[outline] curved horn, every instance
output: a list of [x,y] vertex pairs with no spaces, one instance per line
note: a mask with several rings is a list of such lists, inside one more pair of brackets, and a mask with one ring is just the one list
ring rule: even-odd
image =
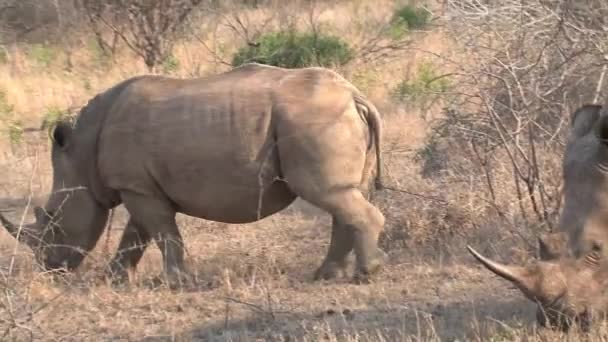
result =
[[30,247],[33,247],[33,244],[36,239],[33,234],[37,231],[29,226],[23,226],[20,230],[18,226],[13,223],[0,213],[0,221],[1,225],[5,227],[9,234],[19,241],[26,244]]
[[15,224],[14,224],[8,220],[5,216],[0,213],[0,222],[5,228],[13,237],[17,238],[18,233],[18,229]]
[[497,275],[512,282],[522,290],[524,294],[530,297],[534,297],[536,294],[534,290],[534,277],[529,270],[523,267],[504,265],[491,260],[485,257],[469,246],[466,247],[472,255],[488,269]]

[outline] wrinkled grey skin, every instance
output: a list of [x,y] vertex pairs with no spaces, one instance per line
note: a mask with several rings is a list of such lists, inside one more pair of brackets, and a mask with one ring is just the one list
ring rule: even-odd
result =
[[557,232],[539,237],[539,259],[524,267],[501,265],[485,258],[471,248],[468,249],[482,264],[495,273],[514,283],[529,299],[538,302],[537,319],[540,324],[567,329],[575,322],[584,329],[588,329],[594,317],[605,315],[608,311],[608,269],[606,247],[608,243],[608,113],[598,105],[586,105],[576,109],[571,118],[571,128],[563,160],[564,207],[560,216]]
[[595,245],[608,246],[608,117],[608,113],[598,105],[593,106],[585,106],[574,112],[572,119],[572,127],[569,139],[567,143],[563,164],[564,196],[564,207],[560,219],[558,231],[565,235],[568,242],[567,252],[577,257],[588,253]]
[[[381,164],[380,155],[381,119],[376,108],[342,77],[327,69],[311,68],[290,70],[254,64],[248,64],[209,78],[182,80],[159,76],[142,76],[126,80],[92,99],[81,111],[75,123],[61,122],[52,131],[53,191],[44,209],[36,208],[36,222],[27,226],[28,236],[20,239],[31,247],[46,246],[42,251],[35,248],[36,256],[47,269],[74,269],[95,245],[103,231],[110,209],[123,203],[131,216],[109,269],[117,280],[126,277],[128,269],[136,266],[149,242],[154,240],[162,252],[165,272],[171,284],[191,280],[184,264],[184,245],[174,217],[178,213],[225,223],[250,223],[279,212],[299,197],[329,212],[333,219],[331,239],[327,256],[315,275],[315,279],[331,279],[343,273],[350,250],[356,253],[356,280],[363,281],[381,266],[383,254],[377,247],[378,236],[384,225],[384,215],[364,198],[375,172],[376,186],[380,188]],[[16,226],[2,216],[2,224],[16,237]]]

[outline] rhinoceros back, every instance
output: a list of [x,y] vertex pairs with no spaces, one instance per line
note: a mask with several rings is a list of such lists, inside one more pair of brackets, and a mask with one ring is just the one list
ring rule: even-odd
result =
[[[265,177],[272,179],[280,177],[277,157],[273,153],[272,121],[273,87],[285,73],[284,69],[254,66],[240,68],[210,78],[184,80],[162,77],[145,78],[133,83],[120,96],[104,123],[99,142],[99,166],[104,184],[111,189],[132,191],[145,195],[167,197],[182,212],[223,221],[227,216],[236,222],[250,221],[251,204],[256,203],[259,196],[259,174],[262,167],[266,170]],[[285,185],[277,185],[274,189],[276,198],[286,198],[294,196]],[[230,211],[236,206],[244,213],[242,218]],[[214,213],[215,217],[210,217],[206,213]]]

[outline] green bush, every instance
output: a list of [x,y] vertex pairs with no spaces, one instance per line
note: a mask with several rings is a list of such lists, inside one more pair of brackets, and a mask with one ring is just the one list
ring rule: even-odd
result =
[[83,83],[83,88],[87,91],[91,91],[92,89],[91,81],[86,77],[83,77],[82,81]]
[[422,29],[428,25],[431,16],[429,12],[424,8],[411,5],[406,5],[399,8],[395,11],[391,20],[391,35],[395,38],[399,38],[406,34],[409,30]]
[[174,55],[170,55],[164,59],[161,65],[164,73],[170,73],[174,72],[178,70],[180,66],[179,59],[177,59]]
[[250,62],[254,62],[281,67],[292,68],[311,66],[318,66],[331,67],[347,64],[354,56],[354,52],[348,44],[337,37],[326,35],[318,35],[308,32],[304,33],[293,31],[282,31],[263,35],[256,46],[247,46],[240,48],[233,57],[232,63],[234,67]]
[[393,93],[393,96],[400,101],[407,101],[418,105],[422,107],[426,106],[433,98],[449,90],[450,86],[449,80],[445,77],[441,77],[437,70],[431,62],[423,62],[419,67],[415,78],[402,81],[396,88]]
[[94,39],[90,39],[88,42],[88,47],[90,51],[92,59],[92,62],[104,69],[110,66],[112,62],[112,59],[109,52],[105,51],[100,45],[98,41]]
[[0,116],[4,118],[6,115],[14,113],[13,112],[13,106],[10,105],[7,100],[6,94],[4,90],[0,89]]
[[23,133],[23,127],[21,121],[15,118],[14,108],[8,102],[4,91],[0,90],[0,121],[3,125],[2,129],[3,133],[7,135],[9,139],[12,144],[17,144],[21,142]]
[[55,124],[57,122],[68,116],[68,112],[57,107],[52,106],[52,107],[47,108],[47,111],[44,116],[42,124],[42,129],[53,127]]
[[56,59],[57,55],[57,51],[51,47],[46,45],[40,44],[34,44],[30,46],[30,47],[27,53],[29,57],[33,60],[38,64],[42,66],[47,67]]
[[4,49],[0,48],[0,64],[4,64],[8,63],[9,57],[7,51]]

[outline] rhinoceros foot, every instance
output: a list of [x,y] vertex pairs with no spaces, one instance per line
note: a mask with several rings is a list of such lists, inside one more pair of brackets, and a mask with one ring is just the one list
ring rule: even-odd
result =
[[327,280],[339,278],[344,277],[346,274],[347,262],[325,261],[316,271],[314,275],[314,281],[323,280]]
[[105,272],[103,276],[107,282],[108,282],[113,286],[118,286],[123,285],[129,282],[129,275],[127,269],[120,267],[116,265],[111,265]]
[[164,274],[156,279],[161,282],[165,285],[172,290],[187,290],[194,289],[196,285],[195,277],[187,271],[183,270],[174,270]]
[[360,266],[356,268],[353,277],[353,283],[358,284],[369,284],[373,276],[381,270],[388,259],[388,255],[382,250],[378,248],[375,255],[369,262],[366,266],[362,267]]

